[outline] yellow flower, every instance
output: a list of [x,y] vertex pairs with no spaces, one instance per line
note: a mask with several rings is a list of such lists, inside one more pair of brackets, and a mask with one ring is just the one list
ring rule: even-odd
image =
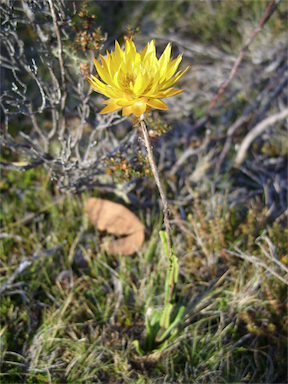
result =
[[111,51],[111,55],[107,50],[107,59],[100,55],[101,60],[101,64],[94,59],[97,72],[102,81],[92,75],[88,79],[93,90],[110,98],[103,102],[107,106],[99,114],[104,114],[119,110],[123,108],[122,115],[125,116],[132,113],[138,117],[146,111],[150,111],[151,107],[166,111],[168,108],[164,102],[160,99],[178,94],[184,90],[174,90],[174,87],[170,88],[187,72],[190,67],[188,67],[182,72],[175,73],[182,59],[182,54],[175,59],[170,58],[171,52],[171,44],[169,43],[159,59],[156,57],[155,42],[154,40],[147,44],[141,54],[137,52],[132,39],[127,39],[124,52],[121,49],[119,43],[115,40],[115,53]]

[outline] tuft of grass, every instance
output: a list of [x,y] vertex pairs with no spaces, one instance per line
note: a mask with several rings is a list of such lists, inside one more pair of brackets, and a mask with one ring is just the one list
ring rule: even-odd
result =
[[[19,382],[40,383],[114,382],[120,378],[125,383],[151,383],[164,377],[175,382],[255,382],[283,382],[285,374],[285,346],[287,342],[287,327],[285,299],[286,285],[262,267],[228,253],[237,246],[239,250],[267,262],[268,243],[261,248],[255,241],[260,236],[268,236],[272,243],[277,244],[276,250],[283,259],[287,240],[287,229],[278,230],[281,223],[263,221],[266,213],[263,203],[251,200],[250,206],[244,203],[237,205],[231,203],[229,190],[216,195],[206,194],[196,189],[193,203],[187,211],[187,220],[180,223],[176,216],[174,229],[175,249],[179,256],[180,268],[177,301],[186,307],[177,338],[162,350],[140,357],[131,343],[135,340],[144,341],[145,318],[148,307],[159,308],[163,305],[163,293],[167,262],[157,236],[161,219],[157,213],[142,215],[143,221],[154,233],[141,252],[132,257],[117,257],[99,252],[100,235],[88,224],[83,216],[82,202],[87,196],[67,196],[60,201],[47,177],[40,169],[35,173],[9,175],[14,180],[9,191],[2,193],[1,199],[7,214],[2,217],[2,232],[10,235],[1,239],[1,262],[2,282],[8,279],[21,261],[36,252],[58,246],[65,239],[67,244],[56,254],[35,260],[31,267],[18,276],[1,300],[2,343],[1,382]],[[23,221],[29,212],[29,219]],[[22,204],[17,200],[22,196]],[[277,272],[284,277],[282,270]]]

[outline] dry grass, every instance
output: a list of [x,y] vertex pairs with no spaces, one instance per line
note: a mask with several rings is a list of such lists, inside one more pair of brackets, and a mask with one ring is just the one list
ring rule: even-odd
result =
[[[143,160],[143,169],[133,169],[133,153],[140,153],[137,159],[146,159],[142,143],[132,121],[97,130],[97,138],[105,143],[106,159],[101,166],[109,166],[113,155],[113,171],[99,177],[99,189],[86,188],[79,182],[79,192],[62,194],[56,182],[42,165],[22,173],[4,168],[1,180],[1,227],[0,231],[1,275],[1,382],[6,383],[202,383],[287,383],[287,287],[288,283],[287,170],[286,119],[278,121],[255,138],[243,162],[235,168],[234,163],[240,144],[250,130],[269,115],[275,115],[288,102],[284,79],[286,64],[283,41],[283,6],[271,19],[248,53],[224,95],[210,117],[206,116],[207,108],[218,88],[228,76],[244,38],[261,16],[260,2],[242,2],[241,16],[227,3],[220,14],[217,2],[195,3],[178,1],[169,10],[164,1],[134,4],[130,16],[145,33],[136,36],[136,43],[142,44],[149,34],[162,43],[172,38],[175,50],[184,50],[184,59],[193,63],[190,73],[183,84],[187,90],[173,101],[167,114],[151,113],[148,121],[154,132],[153,147],[171,209],[172,239],[180,267],[175,299],[177,306],[185,305],[185,313],[177,331],[163,346],[139,355],[132,341],[138,340],[141,347],[145,338],[145,315],[163,308],[167,262],[159,235],[163,219],[154,180],[146,176],[147,165]],[[101,252],[100,243],[106,234],[99,233],[88,221],[83,208],[84,201],[90,196],[106,198],[126,205],[138,216],[145,227],[146,240],[142,248],[133,256],[117,256]],[[22,156],[14,153],[6,145],[1,154],[1,161],[7,163],[27,161]],[[172,13],[181,15],[180,24],[166,30]],[[203,40],[193,44],[189,32],[192,25]],[[131,179],[115,165],[123,163],[123,158],[131,171]],[[16,120],[10,122],[11,134],[18,141]],[[117,3],[119,13],[115,15],[115,24],[128,3]],[[62,144],[55,139],[52,143],[53,153],[60,153]],[[230,34],[232,24],[238,26],[235,35]]]

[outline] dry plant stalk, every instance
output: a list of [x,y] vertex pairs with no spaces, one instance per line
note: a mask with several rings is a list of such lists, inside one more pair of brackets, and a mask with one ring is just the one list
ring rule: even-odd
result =
[[168,204],[164,190],[160,180],[159,174],[157,168],[153,154],[153,153],[150,141],[144,114],[142,114],[140,118],[140,123],[142,130],[144,138],[146,148],[148,153],[148,157],[151,168],[160,194],[164,209],[164,222],[166,230],[167,236],[168,253],[170,257],[171,255],[171,242],[170,231],[171,229],[169,221],[169,209]]
[[208,113],[214,108],[218,100],[225,90],[233,78],[244,56],[244,54],[250,44],[259,31],[261,30],[263,26],[268,20],[277,7],[281,0],[280,1],[272,0],[265,11],[263,16],[260,21],[258,25],[250,35],[247,39],[232,69],[228,78],[225,82],[221,87],[214,98],[210,104],[208,108]]

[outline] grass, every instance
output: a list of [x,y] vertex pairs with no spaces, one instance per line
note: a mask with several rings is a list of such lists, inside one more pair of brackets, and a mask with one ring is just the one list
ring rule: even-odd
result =
[[[244,170],[232,168],[237,145],[253,125],[243,124],[231,146],[220,172],[214,170],[223,142],[221,136],[259,94],[259,88],[265,78],[237,95],[214,114],[207,126],[217,138],[211,138],[209,145],[188,159],[170,177],[167,172],[185,150],[187,145],[202,146],[205,134],[204,130],[186,132],[185,124],[205,115],[212,93],[194,107],[178,126],[153,117],[148,122],[156,133],[153,145],[157,157],[160,151],[161,174],[171,206],[172,239],[179,262],[179,276],[176,288],[176,304],[185,307],[184,315],[174,334],[162,348],[147,349],[143,355],[136,352],[135,341],[142,347],[146,336],[146,318],[163,308],[167,260],[159,236],[164,217],[158,205],[158,193],[142,153],[134,173],[139,179],[131,191],[131,204],[101,190],[86,190],[80,194],[62,194],[43,166],[22,173],[3,170],[0,184],[0,236],[1,272],[0,283],[3,288],[0,302],[1,324],[0,336],[1,360],[0,383],[180,383],[287,383],[287,312],[288,240],[287,217],[287,181],[281,172],[282,160],[287,162],[286,130],[278,123],[267,133],[268,139],[258,138],[253,145]],[[239,52],[246,37],[242,31],[252,31],[259,21],[268,2],[244,1],[191,2],[183,1],[171,2],[161,1],[135,2],[117,2],[113,8],[103,3],[97,4],[97,15],[106,10],[109,14],[102,26],[103,33],[123,26],[124,17],[131,8],[131,26],[157,24],[158,33],[176,33],[234,54]],[[146,238],[142,248],[132,256],[117,256],[101,251],[100,243],[107,234],[98,232],[88,221],[83,208],[86,199],[93,196],[124,203],[139,217],[145,227]],[[283,32],[286,9],[282,2],[275,17],[271,17],[261,36],[270,36],[272,42]],[[127,166],[120,152],[106,163],[117,185],[124,181],[123,171]],[[11,134],[15,137],[20,124],[28,135],[30,127],[22,115],[8,126]],[[4,147],[0,159],[9,162],[26,160]],[[246,76],[244,64],[241,74],[244,83],[256,74],[257,68]],[[61,151],[56,139],[51,143],[55,155]],[[106,128],[115,142],[118,132],[114,128]],[[275,100],[280,106],[286,98],[280,93]],[[26,261],[32,261],[22,271],[18,269]],[[263,48],[258,35],[255,42]],[[259,110],[255,105],[255,120]],[[121,139],[126,132],[122,126]]]
[[[179,31],[196,42],[200,41],[206,44],[212,44],[230,53],[235,53],[241,48],[245,41],[245,33],[249,28],[254,29],[263,15],[263,11],[268,5],[270,1],[244,0],[239,1],[235,0],[227,1],[223,0],[207,2],[194,2],[182,0],[176,2],[161,0],[159,1],[147,1],[142,11],[150,22],[153,22],[158,33],[169,33]],[[286,22],[287,10],[285,5],[281,4],[277,12],[277,17],[270,19],[265,27],[264,34],[269,33],[274,35],[275,40],[286,28]],[[143,17],[142,13],[140,19],[136,19],[138,23]]]
[[[117,257],[99,252],[99,235],[87,222],[82,209],[83,201],[90,193],[86,192],[79,196],[67,196],[60,200],[47,176],[40,167],[36,170],[22,174],[11,172],[3,175],[1,201],[3,209],[1,234],[10,234],[1,238],[1,263],[2,283],[10,276],[22,260],[46,249],[54,248],[67,241],[61,250],[55,254],[38,259],[15,280],[1,299],[1,348],[2,354],[1,381],[37,383],[115,382],[120,379],[125,383],[151,383],[165,378],[174,382],[238,382],[245,379],[249,382],[284,382],[286,371],[287,318],[285,301],[287,285],[259,265],[241,259],[228,253],[236,245],[247,255],[256,256],[274,268],[274,264],[255,243],[255,239],[265,232],[284,261],[284,253],[287,248],[287,229],[279,227],[280,223],[264,224],[265,208],[260,201],[229,208],[229,203],[214,205],[213,201],[227,200],[229,192],[200,199],[197,195],[185,222],[176,217],[173,236],[180,263],[180,275],[176,300],[186,306],[185,315],[177,337],[161,352],[152,352],[140,357],[132,345],[132,340],[143,340],[145,328],[144,319],[148,307],[159,308],[162,304],[166,263],[161,245],[155,243],[161,218],[157,213],[149,223],[150,209],[142,210],[142,220],[154,234],[134,257]],[[285,279],[285,271],[277,267],[277,273]],[[269,247],[263,244],[264,250],[269,251]],[[29,215],[29,221],[23,221]]]

